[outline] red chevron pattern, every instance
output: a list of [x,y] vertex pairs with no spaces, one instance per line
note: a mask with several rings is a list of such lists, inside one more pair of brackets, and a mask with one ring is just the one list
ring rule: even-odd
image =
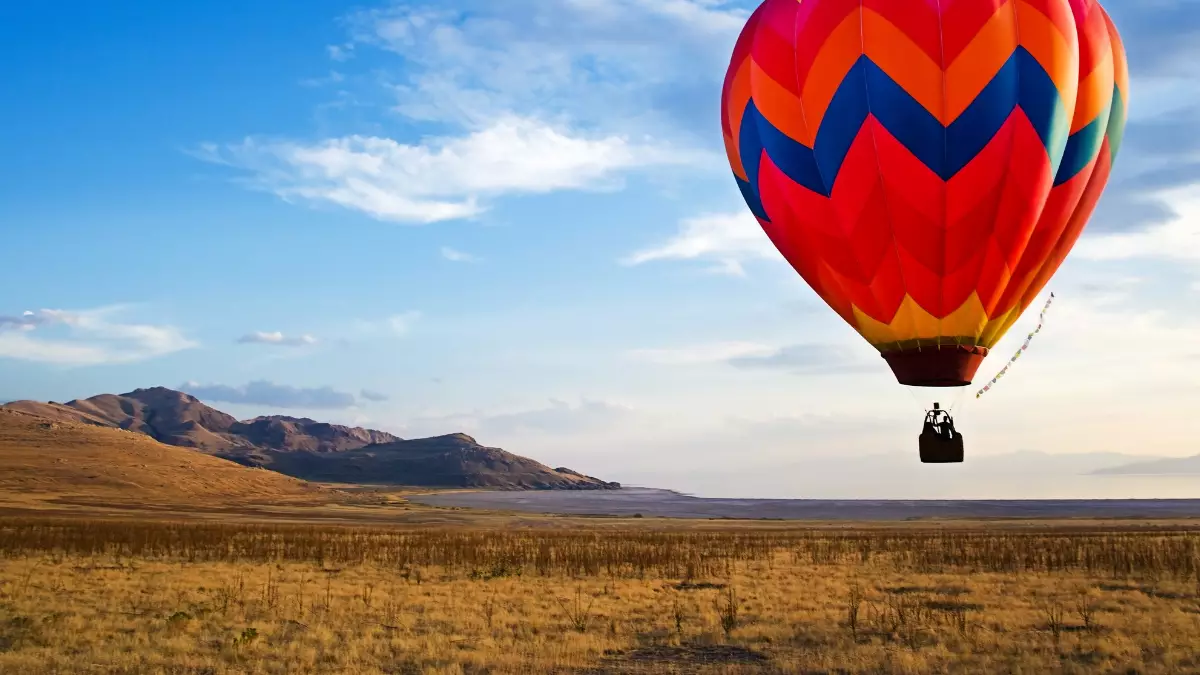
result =
[[953,346],[945,361],[958,363],[964,348],[975,355],[974,364],[947,376],[896,373],[899,378],[934,384],[967,384],[979,361],[1045,286],[1081,233],[1103,189],[1124,126],[1128,79],[1123,48],[1111,20],[1095,0],[765,0],[750,17],[735,47],[722,94],[722,127],[730,163],[746,202],[780,252],[825,301],[896,366],[910,352]]

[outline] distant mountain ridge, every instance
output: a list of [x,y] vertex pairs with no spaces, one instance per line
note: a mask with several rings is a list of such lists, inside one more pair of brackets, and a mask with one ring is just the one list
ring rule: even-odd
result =
[[297,418],[285,416],[264,416],[233,424],[227,432],[242,437],[256,446],[280,450],[305,450],[315,452],[338,452],[360,448],[369,445],[401,441],[399,437],[383,431],[318,422],[307,418]]
[[1200,474],[1200,455],[1187,457],[1160,459],[1133,463],[1102,469],[1094,472],[1098,475],[1193,475]]
[[17,401],[0,407],[52,420],[123,429],[143,434],[165,444],[196,450],[247,466],[260,467],[305,480],[368,484],[392,484],[438,487],[483,487],[507,489],[616,489],[621,486],[564,468],[556,469],[497,448],[485,447],[466,434],[452,434],[433,438],[405,440],[386,432],[279,415],[264,416],[242,421],[209,406],[188,394],[157,386],[120,395],[104,394],[66,403]]

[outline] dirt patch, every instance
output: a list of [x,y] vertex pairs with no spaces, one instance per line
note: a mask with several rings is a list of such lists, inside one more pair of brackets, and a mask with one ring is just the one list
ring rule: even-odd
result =
[[726,588],[726,584],[709,582],[689,582],[685,581],[678,584],[675,588],[682,591],[701,590],[709,590],[714,589],[718,590]]
[[930,594],[949,596],[957,596],[969,594],[970,590],[961,586],[896,586],[881,589],[885,592],[895,595]]
[[1100,590],[1111,592],[1138,592],[1148,597],[1159,599],[1172,600],[1179,600],[1197,596],[1197,594],[1164,590],[1146,585],[1117,584],[1111,583],[1102,583],[1097,586]]
[[981,611],[985,609],[984,605],[975,603],[961,602],[950,600],[930,600],[924,604],[931,610],[947,612],[958,612]]
[[633,650],[610,655],[611,660],[620,663],[641,664],[645,665],[663,663],[680,666],[719,665],[723,664],[762,665],[769,663],[770,659],[766,655],[748,648],[735,645],[706,645],[696,644],[679,646],[669,645],[651,645],[638,648]]

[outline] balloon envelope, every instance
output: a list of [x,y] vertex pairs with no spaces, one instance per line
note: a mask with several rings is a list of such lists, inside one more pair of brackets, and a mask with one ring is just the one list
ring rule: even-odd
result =
[[729,161],[747,205],[779,251],[820,297],[882,354],[901,383],[920,386],[969,385],[982,359],[1047,284],[1081,234],[1106,184],[1126,120],[1128,74],[1124,50],[1112,20],[1095,0],[765,0],[748,20],[736,44],[722,92],[722,125]]

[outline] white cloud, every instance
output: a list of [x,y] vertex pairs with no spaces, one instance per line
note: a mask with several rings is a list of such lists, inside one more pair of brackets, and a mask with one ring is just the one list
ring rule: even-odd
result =
[[530,436],[590,434],[607,431],[637,415],[635,408],[618,402],[583,398],[577,404],[551,398],[547,406],[506,411],[481,412],[418,417],[404,427],[409,435],[439,435],[456,432],[478,433],[480,442],[486,445],[492,437],[501,442]]
[[249,138],[233,144],[200,143],[194,156],[243,171],[248,185],[291,201],[348,208],[388,222],[426,223],[475,217],[501,196],[569,190],[618,188],[624,174],[673,167],[726,170],[719,135],[713,135],[711,105],[719,96],[724,66],[747,10],[708,0],[615,0],[518,0],[502,3],[467,0],[453,10],[440,3],[394,3],[385,8],[355,12],[343,20],[350,28],[350,42],[325,46],[330,58],[343,63],[352,56],[384,56],[357,74],[344,65],[329,76],[306,84],[374,82],[393,98],[402,122],[438,122],[438,136],[416,139],[380,132],[308,141]]
[[502,3],[467,0],[453,10],[442,4],[395,3],[389,8],[359,12],[348,17],[356,41],[385,48],[404,58],[405,71],[395,88],[399,111],[412,118],[443,121],[451,120],[473,129],[483,126],[498,113],[516,112],[545,119],[558,118],[605,128],[650,129],[667,134],[684,125],[710,132],[711,118],[699,109],[699,101],[718,96],[728,58],[748,10],[706,0],[514,0]]
[[310,335],[286,336],[281,332],[256,332],[245,335],[238,339],[238,343],[243,344],[262,344],[297,347],[302,346],[309,346],[317,344],[318,340],[314,337]]
[[751,214],[739,212],[726,214],[708,214],[687,219],[681,222],[675,235],[663,243],[639,250],[621,259],[621,264],[633,266],[660,260],[708,260],[717,263],[719,271],[740,275],[744,273],[741,263],[755,259],[782,259],[778,251]]
[[25,311],[21,316],[0,316],[0,330],[8,329],[13,330],[30,331],[34,329],[45,322],[45,316],[36,314],[31,311]]
[[1200,191],[1194,187],[1184,189],[1152,194],[1170,205],[1177,216],[1167,222],[1141,230],[1110,234],[1099,234],[1081,239],[1073,252],[1081,258],[1100,261],[1122,260],[1139,258],[1150,259],[1163,259],[1192,264],[1200,263]]
[[507,116],[465,136],[433,138],[418,144],[406,144],[387,138],[354,135],[310,144],[289,141],[271,142],[251,138],[226,147],[203,146],[197,156],[250,172],[249,184],[287,200],[334,205],[359,211],[381,220],[410,223],[428,223],[472,217],[488,210],[484,200],[506,194],[536,194],[568,189],[610,189],[617,186],[620,172],[667,164],[686,164],[692,157],[655,141],[612,135],[583,135],[529,118]]
[[410,334],[416,323],[420,321],[423,315],[420,311],[410,310],[381,318],[370,320],[356,320],[351,323],[346,336],[340,340],[344,344],[355,339],[366,338],[391,337],[402,337]]
[[386,320],[386,324],[393,334],[400,336],[407,335],[411,330],[413,325],[420,317],[420,313],[415,311],[411,311],[400,314],[391,316]]
[[[137,362],[196,347],[197,343],[187,339],[176,327],[118,322],[112,318],[125,308],[115,306],[82,311],[48,310],[26,311],[19,317],[0,317],[0,358],[6,358],[64,365],[93,365]],[[67,337],[39,337],[45,331],[62,331]]]
[[[1103,372],[1102,385],[1087,378],[1071,378],[1075,387],[1087,389],[1114,384],[1122,379],[1140,380],[1145,383],[1164,382],[1190,375],[1180,371],[1179,364],[1200,357],[1200,323],[1192,313],[1135,307],[1114,307],[1103,302],[1063,302],[1059,298],[1046,318],[1047,326],[1035,339],[1051,349],[1054,357],[1048,366],[1064,373],[1073,368],[1075,373],[1086,367],[1097,373]],[[1025,338],[1024,333],[1015,329],[1005,338],[1017,346]],[[1057,325],[1046,340],[1050,323]],[[1037,320],[1031,316],[1026,319],[1027,324]]]
[[220,384],[203,384],[191,381],[179,386],[179,390],[206,401],[282,408],[315,410],[322,409],[349,409],[356,405],[355,397],[349,393],[339,391],[330,386],[316,387],[299,387],[278,384],[261,379],[241,386],[232,386]]
[[390,398],[387,394],[365,389],[361,389],[359,396],[364,400],[372,402],[384,402],[389,400]]
[[301,80],[300,84],[307,87],[320,87],[332,84],[337,84],[341,83],[345,80],[345,76],[341,73],[332,69],[325,77],[307,78]]
[[626,353],[627,357],[637,361],[666,366],[688,366],[722,364],[746,370],[759,370],[810,375],[819,374],[840,374],[858,372],[871,372],[880,366],[874,359],[864,360],[860,355],[860,351],[837,345],[815,343],[775,346],[754,342],[742,342],[732,341],[687,345],[673,348],[643,349],[632,350]]
[[476,262],[480,259],[474,255],[448,247],[442,247],[440,252],[442,257],[447,260],[453,262]]
[[764,358],[776,353],[779,348],[752,342],[721,342],[719,343],[691,345],[674,348],[654,349],[639,349],[628,352],[629,357],[636,360],[661,365],[692,365],[722,363],[741,358],[753,357]]
[[354,55],[354,44],[350,43],[342,45],[327,45],[326,50],[328,55],[331,60],[339,62],[344,62],[350,60]]

